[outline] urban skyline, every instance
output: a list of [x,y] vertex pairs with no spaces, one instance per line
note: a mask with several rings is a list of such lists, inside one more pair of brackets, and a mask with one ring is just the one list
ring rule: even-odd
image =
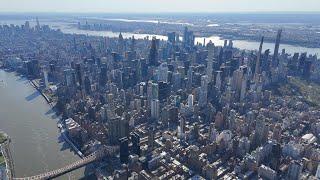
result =
[[0,180],[84,179],[97,180],[103,179],[122,180],[214,180],[218,179],[231,180],[243,179],[258,180],[320,180],[320,23],[319,2],[314,0],[290,0],[275,1],[229,0],[171,1],[167,0],[105,1],[100,0],[84,1],[71,0],[67,1],[33,0],[26,2],[12,0],[1,3],[0,11]]

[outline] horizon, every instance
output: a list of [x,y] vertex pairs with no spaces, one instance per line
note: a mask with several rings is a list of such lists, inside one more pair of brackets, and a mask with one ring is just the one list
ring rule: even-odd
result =
[[190,0],[177,0],[173,1],[167,0],[134,0],[136,1],[128,0],[120,0],[122,1],[110,0],[106,1],[102,0],[84,0],[80,1],[76,0],[69,0],[64,2],[49,0],[30,0],[21,2],[20,0],[3,1],[0,8],[0,12],[17,12],[26,13],[30,12],[37,13],[45,12],[64,13],[253,13],[260,12],[264,13],[275,12],[320,12],[320,2],[317,0],[306,0],[302,2],[299,0],[284,0],[280,1],[276,0],[261,1],[243,0],[200,0],[196,1]]

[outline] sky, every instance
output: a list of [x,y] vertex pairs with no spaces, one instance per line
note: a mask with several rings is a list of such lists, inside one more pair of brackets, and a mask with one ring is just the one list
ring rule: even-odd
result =
[[134,12],[138,13],[169,12],[209,12],[213,13],[218,12],[270,12],[279,11],[283,12],[285,11],[320,12],[320,0],[0,0],[0,12],[81,12],[86,13],[90,12],[117,13],[123,13],[125,12],[130,13]]

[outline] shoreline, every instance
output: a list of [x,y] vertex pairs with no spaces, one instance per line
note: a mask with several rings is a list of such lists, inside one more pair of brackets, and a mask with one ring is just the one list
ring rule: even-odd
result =
[[[59,119],[57,123],[57,127],[58,127],[60,133],[64,139],[64,140],[71,148],[81,159],[85,157],[83,152],[81,152],[73,142],[69,138],[66,133],[66,131],[64,127],[62,127],[62,121],[63,121],[61,117],[59,117]],[[54,108],[53,103],[47,96],[45,93],[43,93],[37,84],[37,83],[34,82],[34,80],[29,80],[31,86],[32,86],[40,93],[47,103],[53,110]],[[56,114],[58,113],[54,110],[54,113]]]

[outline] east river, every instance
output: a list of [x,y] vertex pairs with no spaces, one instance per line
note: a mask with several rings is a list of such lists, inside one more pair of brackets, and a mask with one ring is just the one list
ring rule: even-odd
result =
[[[22,177],[34,175],[59,168],[76,161],[80,159],[75,153],[71,151],[69,147],[60,136],[59,130],[57,127],[57,118],[45,100],[30,84],[28,80],[19,76],[12,72],[7,72],[0,69],[0,129],[8,134],[12,140],[10,148],[11,149],[15,168],[15,173],[16,177]],[[84,167],[61,177],[58,179],[78,179],[84,176]]]

